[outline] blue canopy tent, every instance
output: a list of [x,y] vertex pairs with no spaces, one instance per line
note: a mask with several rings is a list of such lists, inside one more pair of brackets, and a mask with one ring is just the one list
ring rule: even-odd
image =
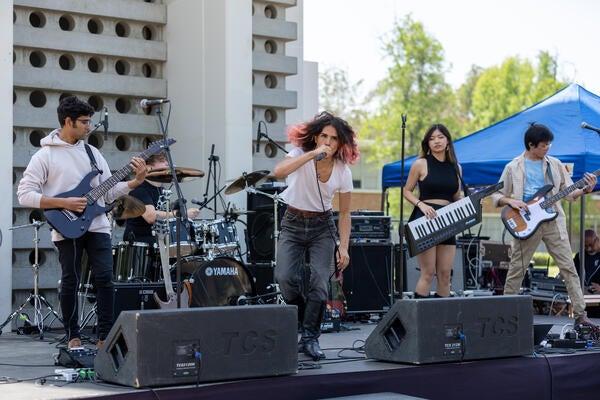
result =
[[[506,164],[524,151],[523,135],[530,122],[537,122],[547,125],[555,135],[549,154],[568,164],[573,164],[573,181],[581,179],[584,172],[592,172],[600,168],[600,135],[592,130],[580,128],[583,121],[593,126],[600,127],[600,97],[575,84],[571,84],[553,95],[531,107],[506,119],[454,142],[457,157],[462,167],[464,180],[470,187],[497,183]],[[401,180],[401,161],[384,165],[382,173],[382,187],[384,191],[391,187],[397,187],[406,181],[410,167],[417,156],[413,156],[405,160],[404,179]]]

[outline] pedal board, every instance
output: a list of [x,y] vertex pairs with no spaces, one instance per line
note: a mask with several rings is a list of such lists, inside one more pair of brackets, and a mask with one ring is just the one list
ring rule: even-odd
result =
[[57,356],[55,360],[55,365],[58,365],[70,368],[94,368],[94,360],[98,351],[94,349],[87,349],[83,347],[79,347],[77,348],[73,348],[69,350],[65,348],[60,348]]

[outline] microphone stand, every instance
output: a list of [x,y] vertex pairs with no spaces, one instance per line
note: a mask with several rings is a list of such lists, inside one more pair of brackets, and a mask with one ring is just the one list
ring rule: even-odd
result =
[[156,113],[158,117],[163,138],[165,143],[164,147],[167,157],[168,165],[172,175],[173,183],[177,197],[177,202],[179,206],[179,212],[175,214],[176,216],[176,282],[177,308],[181,308],[181,248],[181,228],[183,224],[182,217],[184,214],[186,217],[186,227],[188,232],[192,232],[187,223],[187,211],[185,202],[177,176],[171,154],[170,147],[167,143],[167,131],[162,119],[162,114],[161,105],[159,104],[155,106]]
[[286,153],[287,154],[288,152],[284,147],[280,145],[269,137],[267,133],[260,132],[260,137],[264,137],[269,143],[275,146]]
[[405,133],[407,117],[406,114],[401,116],[402,123],[401,130],[401,163],[400,186],[400,207],[399,230],[399,241],[401,253],[398,270],[395,271],[397,274],[400,270],[400,278],[396,279],[394,283],[398,283],[401,288],[396,288],[402,298],[404,282],[403,281],[405,259],[404,238],[404,231],[403,208],[404,201],[403,196],[405,182],[404,181],[405,163],[404,165],[405,157]]
[[[201,205],[204,208],[212,199],[214,202],[213,210],[214,214],[214,219],[218,218],[217,217],[217,197],[220,192],[225,189],[225,187],[217,191],[216,163],[219,161],[219,156],[215,156],[214,153],[215,146],[216,145],[212,144],[211,151],[209,158],[209,162],[208,177],[205,192],[203,196],[203,201]],[[211,180],[213,181],[213,191],[214,195],[209,199],[207,198],[210,184]]]

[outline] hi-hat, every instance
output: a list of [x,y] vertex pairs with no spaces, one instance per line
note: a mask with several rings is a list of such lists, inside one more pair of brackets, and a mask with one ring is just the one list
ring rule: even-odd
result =
[[[205,174],[203,171],[191,168],[181,167],[175,167],[175,171],[178,182],[185,182],[193,180],[204,176]],[[173,180],[171,169],[167,167],[164,168],[154,169],[146,175],[146,179],[156,182],[165,183],[171,183]]]
[[138,217],[145,213],[145,206],[143,202],[136,198],[129,195],[125,195],[120,197],[114,202],[114,206],[111,213],[114,219],[126,219]]
[[253,186],[262,179],[268,175],[270,171],[266,170],[260,170],[247,174],[245,173],[230,184],[225,190],[225,194],[233,194],[245,189],[245,188],[249,186]]

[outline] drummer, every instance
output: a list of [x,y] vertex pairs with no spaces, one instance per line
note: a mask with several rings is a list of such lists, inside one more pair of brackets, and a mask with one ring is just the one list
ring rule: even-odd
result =
[[[158,218],[165,219],[176,218],[176,211],[167,211],[157,210],[157,207],[162,190],[162,183],[152,181],[147,179],[129,194],[137,198],[145,204],[145,211],[141,216],[127,220],[123,237],[124,241],[133,242],[149,243],[149,260],[156,260],[158,252],[155,250],[156,238],[153,234],[153,225]],[[163,151],[148,158],[146,162],[149,173],[154,170],[168,168],[168,164],[165,152]],[[148,269],[147,278],[153,281],[158,280],[159,276],[158,272],[160,268],[154,263]],[[187,218],[196,218],[200,212],[199,208],[187,208]]]

